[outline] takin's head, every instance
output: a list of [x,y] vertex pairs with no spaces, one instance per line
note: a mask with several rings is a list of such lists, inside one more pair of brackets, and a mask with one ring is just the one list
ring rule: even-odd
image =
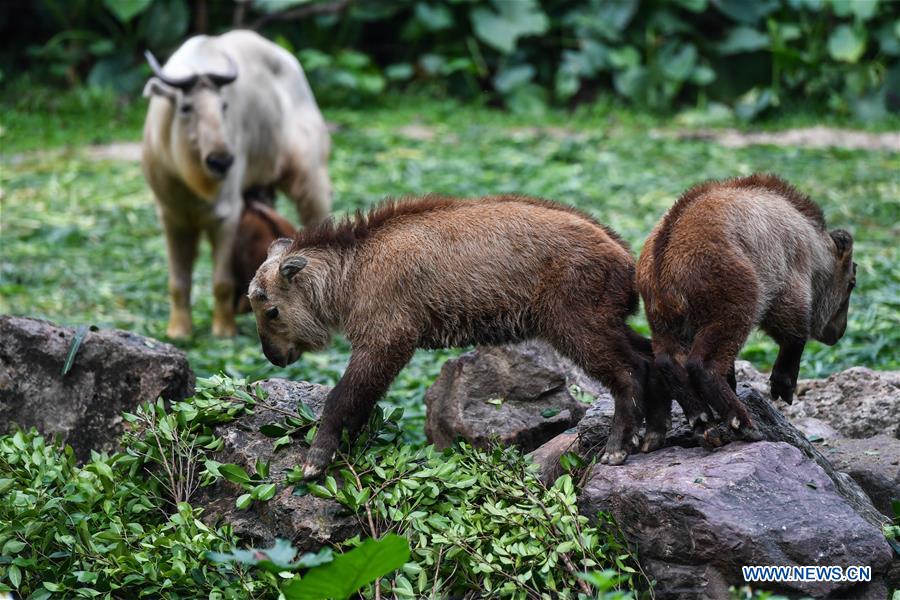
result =
[[237,68],[231,57],[224,55],[228,65],[228,71],[224,73],[195,73],[179,77],[167,76],[151,53],[147,51],[145,55],[155,75],[147,83],[144,89],[144,97],[160,96],[172,103],[173,111],[172,123],[176,146],[181,154],[177,159],[199,166],[207,177],[217,181],[225,178],[234,161],[234,154],[229,142],[225,116],[229,105],[222,93],[222,87],[237,79]]
[[824,282],[820,290],[817,305],[822,312],[818,321],[824,324],[818,332],[813,332],[813,338],[828,345],[834,345],[844,334],[846,330],[850,296],[856,284],[856,277],[857,265],[853,260],[853,239],[850,233],[844,230],[836,229],[828,233],[832,242],[833,266],[830,279]]
[[321,306],[323,281],[320,275],[323,269],[321,258],[286,252],[293,240],[281,237],[270,245],[267,258],[257,271],[249,286],[248,295],[256,318],[258,331],[264,354],[273,364],[283,367],[296,361],[304,352],[324,349],[330,340],[330,329],[317,307]]

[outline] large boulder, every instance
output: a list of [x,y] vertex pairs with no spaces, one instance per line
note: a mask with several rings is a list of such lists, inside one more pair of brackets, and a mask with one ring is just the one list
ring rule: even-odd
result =
[[[833,482],[835,488],[855,511],[874,526],[879,526],[885,519],[873,506],[867,495],[851,477],[835,468],[813,443],[808,440],[806,435],[793,426],[760,392],[748,385],[740,383],[738,387],[738,395],[747,407],[753,421],[764,440],[787,443],[797,448],[808,458],[817,464]],[[613,407],[602,403],[591,407],[586,418],[578,425],[579,439],[579,450],[584,454],[592,454],[596,448],[602,448],[608,436]],[[691,448],[698,446],[698,441],[690,431],[677,404],[673,404],[673,426],[664,443],[666,447],[676,446]],[[730,430],[722,429],[722,439],[726,444],[736,440]]]
[[254,473],[257,460],[269,464],[269,477],[280,480],[275,497],[266,502],[255,502],[246,510],[236,508],[236,500],[245,491],[237,485],[223,480],[210,487],[201,489],[194,502],[204,508],[203,520],[210,524],[222,521],[229,523],[245,543],[268,547],[277,538],[290,539],[300,550],[314,550],[325,544],[344,540],[361,532],[356,519],[335,501],[316,497],[306,493],[298,494],[301,488],[283,483],[287,472],[304,463],[307,447],[298,441],[274,451],[274,440],[259,432],[262,426],[283,421],[286,414],[296,414],[300,402],[305,403],[317,416],[321,414],[329,388],[304,382],[294,382],[282,379],[269,379],[258,383],[268,394],[266,401],[255,406],[252,414],[247,414],[232,422],[217,427],[216,432],[223,439],[224,448],[212,457],[219,462],[236,464],[250,473]]
[[88,330],[67,373],[62,373],[76,330],[36,319],[2,315],[0,319],[0,429],[5,430],[14,425],[26,428],[34,426],[45,435],[60,435],[65,442],[72,445],[79,459],[88,459],[91,450],[112,450],[123,429],[121,412],[134,410],[139,404],[160,398],[180,399],[193,393],[194,377],[185,354],[171,345],[121,330]]
[[531,341],[515,345],[479,348],[445,363],[438,378],[425,394],[427,410],[426,431],[428,439],[441,449],[450,446],[458,435],[477,446],[485,447],[494,438],[505,444],[514,444],[529,451],[577,424],[584,414],[588,404],[574,396],[571,386],[577,386],[582,390],[576,394],[589,400],[609,393],[543,342]]
[[817,446],[832,465],[838,470],[846,473],[852,477],[869,496],[874,506],[885,515],[892,517],[891,500],[900,500],[900,440],[883,435],[865,439],[855,439],[849,438],[829,439],[826,444]]
[[900,371],[874,371],[865,367],[855,367],[834,374],[825,379],[798,381],[796,397],[792,405],[782,405],[778,408],[791,419],[803,417],[814,417],[824,420],[847,438],[867,438],[879,435],[885,435],[900,439]]
[[589,517],[603,511],[611,514],[637,549],[642,565],[651,579],[658,581],[655,590],[657,598],[728,598],[728,587],[746,585],[740,566],[761,565],[801,566],[806,565],[872,566],[871,584],[811,582],[759,583],[753,586],[796,595],[827,596],[845,598],[885,598],[887,589],[884,578],[891,561],[891,550],[878,527],[865,520],[849,505],[828,474],[791,444],[779,442],[733,443],[713,451],[701,448],[671,447],[632,457],[622,466],[595,465],[580,496],[580,510]]

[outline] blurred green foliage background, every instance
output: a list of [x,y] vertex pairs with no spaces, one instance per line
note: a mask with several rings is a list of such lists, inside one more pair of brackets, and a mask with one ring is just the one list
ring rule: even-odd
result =
[[135,93],[149,74],[140,57],[146,47],[165,58],[190,32],[216,33],[237,26],[254,28],[298,55],[321,102],[359,104],[377,101],[386,90],[412,90],[467,99],[479,97],[517,112],[542,113],[549,106],[571,106],[610,92],[637,106],[661,111],[687,105],[709,110],[711,117],[729,115],[747,121],[797,103],[874,122],[900,109],[900,1],[878,0],[36,0],[0,3],[0,33],[5,41],[0,57],[0,72],[5,80],[51,81],[68,86],[84,84]]

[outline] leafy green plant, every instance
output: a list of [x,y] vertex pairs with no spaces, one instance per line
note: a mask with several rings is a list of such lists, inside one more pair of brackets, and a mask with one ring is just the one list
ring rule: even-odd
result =
[[[418,88],[470,98],[483,94],[519,113],[543,114],[548,104],[579,102],[606,90],[640,106],[664,111],[685,104],[728,106],[737,119],[750,120],[781,107],[797,94],[818,106],[873,121],[898,108],[897,87],[900,77],[900,4],[884,0],[778,0],[751,2],[734,0],[553,0],[475,0],[447,3],[424,0],[374,0],[345,3],[256,0],[235,5],[234,10],[205,10],[203,21],[212,33],[231,28],[238,16],[259,17],[260,30],[300,58],[322,103],[355,106],[378,101],[387,86]],[[66,11],[60,0],[39,0],[33,10],[47,22],[45,35],[10,47],[28,47],[28,60],[47,69],[54,78],[135,92],[147,73],[140,62],[144,46],[165,54],[187,35],[192,20],[184,0],[74,0]],[[401,43],[385,44],[376,31],[393,31]],[[293,21],[288,18],[296,11],[323,15]]]
[[542,593],[567,597],[593,594],[590,580],[580,576],[597,568],[614,568],[622,577],[622,587],[631,588],[639,583],[639,571],[619,533],[602,515],[596,526],[578,513],[573,480],[566,474],[548,489],[535,474],[536,468],[515,449],[497,447],[485,452],[464,444],[440,453],[430,446],[417,450],[395,443],[399,411],[386,416],[378,408],[366,434],[345,454],[340,455],[333,472],[320,484],[309,484],[308,491],[317,496],[334,499],[358,515],[362,528],[374,538],[389,530],[410,538],[413,558],[393,577],[382,582],[382,591],[406,599],[430,594],[453,595],[469,588],[507,598],[539,597]]
[[0,591],[15,591],[24,598],[41,599],[53,597],[139,598],[147,597],[192,598],[212,594],[222,598],[255,598],[263,596],[276,580],[249,576],[241,565],[214,565],[203,560],[205,551],[221,551],[237,543],[229,527],[209,528],[199,518],[200,511],[183,502],[168,512],[159,508],[168,505],[166,494],[156,481],[132,472],[132,457],[122,454],[110,456],[97,454],[83,467],[77,466],[71,449],[57,449],[34,431],[20,432],[0,437]]
[[364,586],[396,570],[410,559],[409,542],[400,536],[389,534],[379,539],[367,539],[352,549],[336,556],[327,547],[317,553],[306,553],[298,556],[298,552],[287,540],[278,540],[272,549],[261,549],[237,550],[227,553],[208,552],[207,556],[211,561],[220,563],[235,562],[245,565],[251,565],[275,573],[294,573],[304,569],[304,574],[293,577],[282,585],[281,594],[288,600],[323,600],[348,598]]
[[884,536],[897,554],[900,554],[900,499],[894,499],[891,503],[892,511],[894,515],[893,519],[889,522],[884,524],[883,529]]
[[319,600],[348,598],[364,586],[396,570],[409,560],[410,554],[408,540],[393,534],[389,534],[379,539],[367,539],[355,548],[337,556],[330,562],[316,567],[299,577],[295,577],[283,585],[282,593],[287,600]]

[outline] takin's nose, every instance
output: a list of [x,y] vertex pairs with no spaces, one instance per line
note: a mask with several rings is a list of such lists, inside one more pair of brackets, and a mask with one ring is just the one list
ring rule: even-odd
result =
[[221,176],[225,175],[234,161],[234,156],[226,152],[220,153],[212,153],[206,156],[205,162],[210,171]]

